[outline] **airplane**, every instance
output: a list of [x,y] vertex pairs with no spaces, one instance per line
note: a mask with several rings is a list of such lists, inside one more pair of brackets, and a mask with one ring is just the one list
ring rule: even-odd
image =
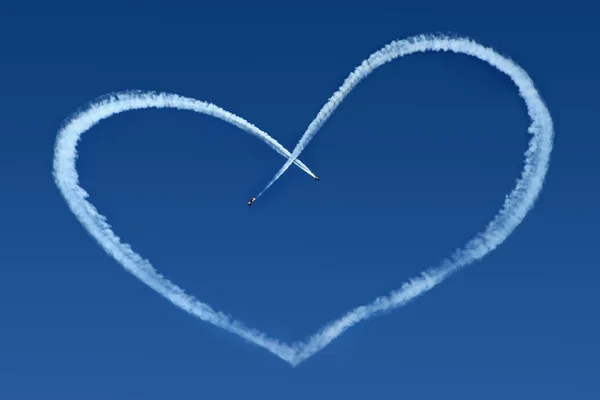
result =
[[248,206],[251,207],[253,203],[256,199],[257,198],[250,198],[252,199],[248,202]]
[[316,180],[319,181],[319,178],[315,175],[313,175]]

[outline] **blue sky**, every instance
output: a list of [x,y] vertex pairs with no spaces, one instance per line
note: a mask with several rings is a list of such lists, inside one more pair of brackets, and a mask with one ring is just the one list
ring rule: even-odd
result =
[[[231,10],[161,3],[114,7],[12,7],[0,17],[2,62],[0,130],[3,134],[0,215],[2,237],[0,298],[0,399],[155,399],[187,397],[230,398],[418,398],[597,398],[600,323],[596,287],[600,276],[593,255],[598,202],[595,121],[599,58],[591,49],[598,34],[593,10],[447,8],[434,12],[385,5],[361,9],[258,7]],[[101,94],[130,89],[166,91],[212,102],[264,129],[291,151],[313,117],[348,75],[363,59],[394,39],[440,30],[468,36],[512,58],[530,74],[553,116],[556,136],[548,177],[537,205],[504,244],[491,254],[403,308],[357,325],[297,369],[239,338],[187,315],[130,275],[92,240],[69,210],[52,179],[53,144],[63,119]],[[213,118],[177,110],[137,110],[105,120],[83,136],[77,165],[82,185],[119,236],[168,277],[205,302],[286,342],[302,339],[345,311],[399,287],[405,280],[434,265],[485,227],[521,174],[529,117],[510,79],[480,61],[456,54],[418,54],[384,65],[354,90],[299,158],[322,178],[317,183],[294,166],[249,210],[246,204],[283,164],[284,159],[250,135]]]

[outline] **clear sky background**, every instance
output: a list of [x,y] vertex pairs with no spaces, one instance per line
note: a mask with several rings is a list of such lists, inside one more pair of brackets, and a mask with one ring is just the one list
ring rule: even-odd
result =
[[[368,2],[368,8],[258,5],[232,9],[200,5],[170,5],[166,2],[137,5],[131,2],[57,5],[46,2],[10,6],[0,13],[0,186],[0,398],[4,400],[63,399],[391,399],[599,399],[600,325],[597,258],[598,150],[598,10],[574,6],[458,5],[427,3],[417,8]],[[142,284],[99,248],[68,209],[52,179],[53,144],[63,120],[97,96],[128,89],[167,91],[215,103],[267,131],[290,151],[323,104],[362,60],[392,40],[437,31],[466,35],[512,58],[530,74],[554,118],[556,137],[548,177],[538,203],[510,238],[494,252],[403,308],[360,324],[295,369],[264,350],[188,315]],[[417,54],[384,65],[352,92],[299,158],[322,179],[318,183],[294,166],[249,210],[246,204],[269,180],[285,160],[260,141],[223,122],[191,112],[168,110],[133,111],[110,118],[83,135],[77,166],[83,188],[120,237],[168,277],[208,304],[287,342],[301,340],[346,311],[386,293],[441,260],[483,228],[499,208],[522,170],[529,118],[510,78],[474,58],[452,54]]]

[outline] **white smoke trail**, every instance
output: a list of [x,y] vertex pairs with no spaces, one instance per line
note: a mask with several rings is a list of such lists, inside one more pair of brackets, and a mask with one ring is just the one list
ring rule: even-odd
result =
[[[129,271],[176,305],[205,321],[237,334],[249,341],[266,349],[294,366],[301,363],[326,346],[350,327],[381,312],[398,308],[434,287],[459,269],[481,258],[501,244],[523,219],[534,204],[541,190],[548,168],[554,132],[550,115],[527,73],[509,59],[468,39],[439,36],[419,36],[404,40],[393,42],[372,55],[357,68],[325,105],[311,124],[282,168],[257,197],[270,187],[292,163],[349,92],[376,68],[394,59],[411,53],[443,50],[470,55],[485,61],[510,77],[519,89],[520,96],[524,99],[532,122],[528,131],[533,135],[525,155],[525,167],[513,191],[507,196],[502,208],[485,229],[438,267],[424,272],[387,296],[378,298],[369,304],[358,307],[332,322],[304,342],[297,342],[290,346],[268,337],[259,331],[250,329],[189,295],[158,273],[147,260],[143,259],[126,244],[122,244],[112,231],[106,221],[86,199],[88,195],[78,184],[78,176],[75,168],[76,146],[81,134],[103,118],[129,109],[151,107],[171,107],[191,109],[221,118],[268,141],[268,136],[241,119],[214,106],[175,95],[127,94],[98,103],[73,118],[59,133],[55,149],[54,172],[55,180],[71,209],[84,226],[100,245]],[[275,146],[287,156],[287,150],[270,143],[271,147]]]
[[488,63],[511,78],[526,104],[527,110],[532,122],[528,130],[532,137],[525,155],[525,165],[520,178],[512,192],[506,198],[502,208],[484,230],[468,242],[464,248],[458,250],[448,259],[443,261],[440,267],[428,270],[385,297],[380,297],[371,303],[356,308],[340,318],[330,323],[304,342],[293,343],[296,354],[293,364],[298,364],[326,346],[334,339],[352,326],[383,311],[388,311],[401,306],[431,289],[457,270],[480,259],[500,245],[514,230],[533,206],[541,190],[548,169],[554,133],[551,116],[528,74],[511,60],[469,39],[430,35],[421,35],[404,40],[395,41],[374,53],[352,72],[337,91],[322,108],[315,119],[311,123],[284,165],[262,191],[257,198],[265,192],[286,170],[293,161],[302,151],[352,89],[378,67],[397,58],[418,52],[439,51],[449,51],[473,56]]
[[[270,338],[260,332],[245,327],[242,323],[214,310],[208,305],[201,302],[186,293],[155,270],[149,261],[143,259],[126,244],[122,243],[112,230],[105,217],[99,214],[93,205],[86,200],[88,194],[78,184],[78,175],[75,165],[77,154],[76,146],[82,134],[100,121],[116,114],[130,110],[149,108],[173,108],[198,112],[212,116],[232,124],[261,139],[280,154],[289,157],[290,153],[273,138],[245,120],[212,104],[172,94],[131,91],[110,95],[90,105],[84,110],[75,114],[63,127],[59,132],[55,146],[54,173],[55,181],[71,209],[86,229],[102,247],[131,273],[176,305],[199,318],[236,334],[274,353],[290,363],[293,359],[293,352],[288,346]],[[310,175],[314,175],[303,163],[298,162],[298,166]]]
[[[71,119],[80,118],[82,123],[92,123],[85,130],[89,129],[101,120],[126,111],[138,109],[153,108],[171,108],[192,111],[212,116],[229,123],[243,130],[260,139],[284,157],[288,158],[292,154],[272,137],[244,119],[213,104],[174,94],[132,90],[105,95],[99,98],[84,110],[77,113]],[[293,160],[296,165],[311,176],[315,175],[306,165],[299,160]]]

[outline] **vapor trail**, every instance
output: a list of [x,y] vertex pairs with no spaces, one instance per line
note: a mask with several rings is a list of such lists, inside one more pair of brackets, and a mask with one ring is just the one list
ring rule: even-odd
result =
[[[281,358],[289,362],[293,361],[293,353],[289,347],[255,330],[245,327],[242,323],[214,310],[210,306],[195,299],[155,270],[149,262],[133,251],[129,245],[122,243],[112,230],[105,217],[98,213],[95,207],[86,200],[88,193],[78,185],[78,175],[75,165],[77,154],[76,146],[82,134],[100,121],[116,114],[130,110],[149,108],[173,108],[193,111],[212,116],[232,124],[261,139],[280,154],[289,157],[290,153],[274,139],[267,134],[243,119],[212,104],[172,94],[135,91],[129,91],[107,96],[89,105],[86,109],[75,114],[59,131],[55,147],[54,170],[55,181],[73,213],[106,252],[115,258],[128,271],[176,305],[199,318],[236,334],[274,353]],[[310,175],[314,175],[303,163],[297,162],[298,166]]]
[[[328,324],[317,333],[303,342],[296,342],[290,346],[244,325],[190,296],[156,271],[148,261],[143,259],[126,244],[122,244],[112,231],[106,221],[86,199],[88,195],[78,184],[78,175],[75,168],[76,145],[82,133],[104,118],[126,110],[151,107],[172,107],[193,110],[220,118],[260,137],[281,154],[290,155],[287,151],[267,135],[242,119],[213,105],[174,95],[146,93],[131,93],[121,94],[91,105],[88,109],[72,118],[59,132],[55,148],[54,171],[55,180],[71,209],[87,230],[101,246],[129,271],[173,303],[197,317],[238,335],[247,340],[266,349],[292,365],[297,365],[312,356],[353,325],[381,312],[397,308],[426,292],[463,267],[481,258],[501,244],[523,219],[534,204],[541,190],[548,168],[554,132],[550,115],[527,73],[509,59],[468,39],[439,36],[419,36],[405,40],[395,41],[372,55],[357,68],[324,106],[309,126],[285,164],[260,194],[264,193],[297,158],[300,153],[345,97],[358,83],[378,67],[396,58],[413,53],[444,50],[469,55],[485,61],[510,77],[516,85],[525,103],[532,122],[528,130],[532,135],[525,157],[525,165],[520,178],[512,192],[507,196],[502,207],[485,229],[437,267],[429,269],[385,297],[378,298],[369,304],[358,307]],[[314,176],[308,169],[299,164],[308,173]]]
[[439,51],[448,51],[469,55],[484,61],[510,77],[517,87],[525,103],[532,122],[528,130],[532,137],[525,155],[525,164],[521,176],[512,192],[506,198],[502,207],[483,232],[479,233],[461,249],[456,250],[450,258],[443,261],[440,266],[428,270],[385,297],[379,297],[371,303],[356,308],[340,318],[328,324],[317,333],[303,342],[296,342],[292,346],[296,351],[292,365],[298,364],[326,346],[334,339],[352,326],[383,311],[388,311],[401,306],[434,287],[459,269],[480,259],[500,245],[514,230],[533,206],[539,195],[548,169],[554,133],[552,120],[548,110],[527,73],[511,60],[469,39],[430,35],[421,35],[404,40],[395,41],[374,53],[350,74],[342,85],[322,108],[310,125],[283,166],[257,197],[261,195],[283,174],[354,87],[378,67],[397,58],[418,52]]
[[[279,143],[279,142],[263,131],[244,119],[213,104],[174,94],[164,93],[158,93],[151,91],[130,90],[130,91],[112,93],[99,98],[94,102],[90,103],[86,109],[77,113],[70,119],[72,123],[78,116],[81,124],[90,124],[85,130],[89,129],[98,122],[111,116],[123,112],[137,109],[156,108],[170,108],[193,111],[211,116],[233,125],[260,139],[281,155],[287,158],[292,154]],[[304,163],[297,159],[292,162],[311,176],[315,175]]]

